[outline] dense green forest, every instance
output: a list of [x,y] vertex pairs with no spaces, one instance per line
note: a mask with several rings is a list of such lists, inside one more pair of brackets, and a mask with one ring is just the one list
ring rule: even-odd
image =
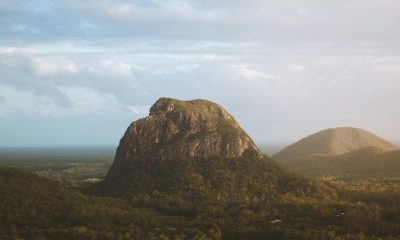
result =
[[[140,179],[148,179],[149,186],[161,184],[159,188],[130,188],[121,184],[121,189],[137,189],[121,195],[117,188],[114,193],[115,197],[101,197],[107,193],[99,191],[101,184],[86,190],[65,188],[60,184],[34,174],[29,171],[6,167],[0,168],[0,232],[3,239],[400,239],[400,193],[396,191],[381,191],[377,192],[353,191],[320,181],[291,174],[283,170],[271,160],[265,156],[261,162],[254,155],[248,154],[232,162],[219,158],[200,163],[193,159],[151,166],[153,171],[140,172]],[[164,178],[175,174],[176,178]]]

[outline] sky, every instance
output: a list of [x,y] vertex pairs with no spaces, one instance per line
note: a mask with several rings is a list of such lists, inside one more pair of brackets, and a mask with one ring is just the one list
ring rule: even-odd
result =
[[331,1],[309,0],[241,0],[197,1],[165,0],[133,1],[89,0],[28,0],[0,0],[0,147],[102,145],[116,145],[131,122],[148,115],[149,108],[159,97],[170,97],[187,100],[200,98],[211,100],[224,106],[259,145],[292,142],[324,128],[347,126],[363,128],[390,140],[400,140],[400,33],[398,24],[400,20],[400,0],[339,0]]

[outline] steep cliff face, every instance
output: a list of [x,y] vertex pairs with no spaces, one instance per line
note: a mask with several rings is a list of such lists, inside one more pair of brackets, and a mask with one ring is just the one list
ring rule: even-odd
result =
[[238,157],[248,150],[260,153],[257,147],[251,139],[243,130],[236,121],[227,111],[217,104],[204,100],[183,101],[167,98],[161,98],[151,107],[149,116],[134,122],[129,126],[119,145],[114,162],[106,178],[106,181],[118,177],[131,169],[136,167],[137,163],[143,160],[164,162],[173,159],[195,158],[197,159],[217,157],[232,158]]

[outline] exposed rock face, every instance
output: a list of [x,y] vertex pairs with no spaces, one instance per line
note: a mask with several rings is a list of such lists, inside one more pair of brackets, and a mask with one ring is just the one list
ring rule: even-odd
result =
[[248,150],[254,150],[261,154],[257,147],[251,139],[243,130],[231,115],[220,106],[209,101],[203,100],[183,101],[167,98],[161,98],[151,107],[149,116],[134,122],[129,126],[118,147],[115,160],[106,177],[106,181],[117,177],[122,173],[136,167],[138,160],[149,159],[149,161],[167,161],[173,159],[196,158],[207,158],[219,156],[226,158],[233,158],[238,157]]
[[396,150],[397,147],[385,140],[367,131],[361,129],[348,127],[343,127],[341,128],[334,128],[323,130],[304,138],[293,144],[287,147],[273,156],[277,160],[289,161],[324,155],[335,155],[344,154],[367,147],[373,147],[381,149],[383,151],[389,151]]

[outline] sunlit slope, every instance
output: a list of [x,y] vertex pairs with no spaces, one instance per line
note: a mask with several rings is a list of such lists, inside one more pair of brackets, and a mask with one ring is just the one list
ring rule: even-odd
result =
[[317,175],[331,174],[332,175],[392,175],[400,175],[399,168],[400,165],[398,148],[388,141],[362,129],[345,127],[347,128],[334,128],[321,131],[304,138],[297,142],[287,147],[272,157],[277,160],[290,169],[296,171],[308,174]]

